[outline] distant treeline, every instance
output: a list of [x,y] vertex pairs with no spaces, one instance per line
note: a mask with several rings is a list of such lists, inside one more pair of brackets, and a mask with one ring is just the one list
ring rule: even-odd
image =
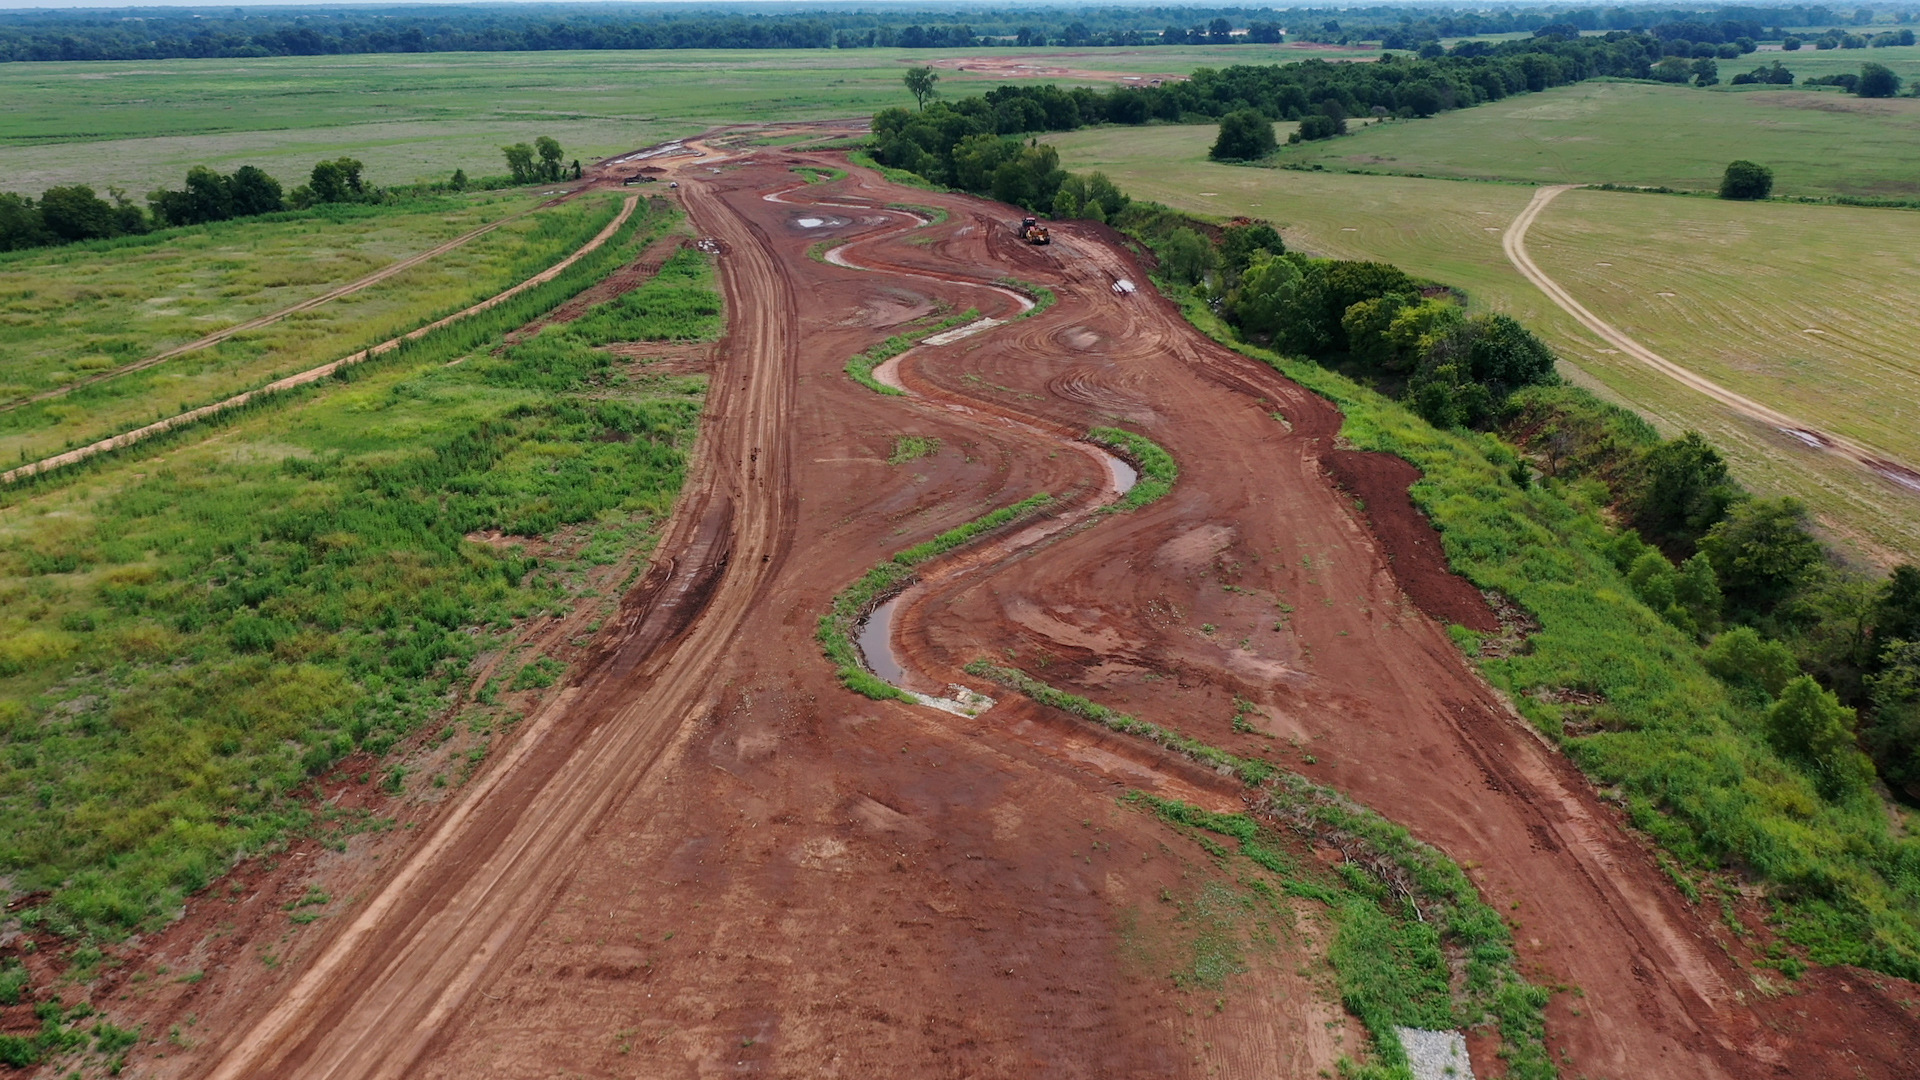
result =
[[1027,132],[1068,130],[1099,123],[1139,125],[1153,121],[1219,117],[1250,110],[1273,121],[1375,115],[1418,117],[1601,76],[1648,78],[1666,44],[1651,36],[1612,32],[1602,37],[1537,37],[1494,44],[1468,43],[1433,59],[1393,59],[1364,65],[1313,60],[1287,65],[1244,65],[1197,71],[1191,79],[1155,87],[1063,90],[1052,86],[1002,86],[981,96],[931,104],[920,113],[898,108],[882,110],[873,117],[876,156],[883,164],[915,172],[932,180],[1048,211],[1061,182],[1038,152],[1021,155],[1018,143],[1004,137]]
[[[1440,38],[1562,29],[1570,31],[1653,30],[1659,37],[1711,44],[1781,38],[1780,27],[1863,25],[1859,12],[1807,6],[1674,8],[1502,8],[1478,11],[1424,7],[1324,8],[894,8],[882,11],[801,10],[782,5],[740,6],[741,14],[716,15],[711,9],[660,9],[651,5],[489,7],[127,9],[80,11],[43,10],[0,13],[0,61],[127,60],[468,51],[629,50],[712,48],[918,48],[1057,45],[1073,47],[1278,42],[1284,38],[1341,43],[1379,42],[1386,48],[1416,48]],[[1881,21],[1909,22],[1908,13],[1888,13]]]

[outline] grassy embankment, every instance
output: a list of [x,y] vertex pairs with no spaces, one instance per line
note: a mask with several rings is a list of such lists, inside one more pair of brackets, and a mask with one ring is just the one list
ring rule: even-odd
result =
[[[1908,322],[1896,303],[1920,248],[1920,212],[1777,203],[1733,204],[1715,200],[1605,192],[1571,192],[1551,206],[1530,231],[1529,252],[1584,303],[1669,359],[1819,426],[1920,458],[1920,442],[1895,418],[1920,391],[1905,356]],[[1810,452],[1788,436],[1738,417],[1591,336],[1513,269],[1501,249],[1502,232],[1532,196],[1528,186],[1222,166],[1204,160],[1213,126],[1096,129],[1049,137],[1070,169],[1104,171],[1133,195],[1215,218],[1244,214],[1277,222],[1293,248],[1344,258],[1377,259],[1465,290],[1474,309],[1509,313],[1539,333],[1561,354],[1566,377],[1648,417],[1665,434],[1699,429],[1727,454],[1743,484],[1764,495],[1793,494],[1808,502],[1831,534],[1877,560],[1920,557],[1920,523],[1907,496],[1850,464]],[[1397,126],[1439,133],[1508,104],[1500,103]],[[1737,95],[1700,95],[1720,110],[1746,109]],[[1583,89],[1571,86],[1523,99],[1541,105]]]
[[[492,195],[425,198],[393,206],[355,207],[173,230],[138,238],[0,255],[0,341],[19,362],[8,366],[0,392],[8,399],[68,384],[317,295],[535,203],[523,196]],[[17,463],[47,456],[321,364],[483,299],[556,262],[579,246],[585,222],[610,218],[611,199],[601,196],[539,211],[350,295],[154,366],[88,385],[60,397],[0,412],[0,462]]]
[[[1543,1079],[1557,1074],[1544,1045],[1545,991],[1529,985],[1519,973],[1510,933],[1497,912],[1483,902],[1458,866],[1390,821],[1265,760],[1238,757],[1176,731],[1113,710],[983,658],[968,664],[965,671],[1122,734],[1140,737],[1246,783],[1253,791],[1254,813],[1222,814],[1132,791],[1124,801],[1143,806],[1189,835],[1215,863],[1268,902],[1288,895],[1321,902],[1337,926],[1329,952],[1343,1003],[1371,1034],[1380,1061],[1351,1068],[1346,1075],[1379,1080],[1410,1080],[1411,1073],[1395,1028],[1403,1026],[1434,1030],[1497,1023],[1510,1076]],[[1343,864],[1333,871],[1288,854],[1303,838],[1326,843],[1347,853]],[[1233,838],[1238,847],[1228,849],[1200,832]],[[1465,971],[1456,996],[1450,961]]]
[[[306,780],[357,750],[379,763],[450,706],[472,659],[513,641],[518,619],[569,608],[582,596],[584,572],[650,543],[680,484],[705,380],[649,376],[616,363],[601,346],[613,341],[713,336],[719,307],[703,256],[683,252],[651,285],[504,349],[501,337],[600,279],[675,219],[655,208],[554,281],[352,371],[347,376],[0,496],[0,755],[0,862],[14,895],[46,893],[19,916],[25,925],[98,939],[161,923],[239,856],[317,821],[301,792]],[[613,215],[612,202],[572,216],[559,247],[578,247]],[[482,748],[513,716],[485,710],[461,717]],[[101,957],[90,944],[75,954],[77,978]],[[466,538],[482,530],[507,534],[493,546]],[[534,665],[550,682],[554,664]]]

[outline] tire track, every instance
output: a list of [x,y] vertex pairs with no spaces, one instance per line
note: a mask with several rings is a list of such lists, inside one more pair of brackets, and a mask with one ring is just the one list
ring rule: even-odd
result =
[[797,308],[791,284],[763,248],[767,240],[697,181],[682,180],[681,194],[691,218],[729,251],[719,267],[731,314],[722,367],[716,374],[691,478],[675,513],[663,556],[633,597],[639,601],[588,682],[559,696],[447,816],[380,893],[345,927],[256,1025],[229,1048],[210,1075],[223,1080],[257,1077],[406,1077],[455,1011],[513,948],[531,916],[549,903],[574,855],[601,817],[665,752],[714,688],[709,680],[789,542],[795,501],[787,470]]
[[1920,494],[1920,471],[1877,450],[1845,438],[1820,431],[1805,422],[1730,390],[1660,355],[1592,313],[1533,262],[1525,247],[1526,233],[1549,204],[1563,193],[1586,185],[1568,184],[1541,187],[1503,235],[1502,247],[1510,262],[1552,301],[1604,341],[1656,371],[1750,419],[1768,425],[1805,446],[1847,460],[1911,493]]

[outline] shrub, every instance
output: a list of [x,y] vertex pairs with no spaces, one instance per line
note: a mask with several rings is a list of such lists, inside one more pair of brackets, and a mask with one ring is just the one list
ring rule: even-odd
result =
[[1719,198],[1731,200],[1754,200],[1768,198],[1773,182],[1773,174],[1770,168],[1742,159],[1730,163],[1723,176],[1719,191]]
[[1897,95],[1901,86],[1901,80],[1890,68],[1878,63],[1867,63],[1862,66],[1854,92],[1859,96],[1867,98],[1887,98]]
[[1216,141],[1209,152],[1210,159],[1222,161],[1252,161],[1261,159],[1272,153],[1277,147],[1272,121],[1257,111],[1248,109],[1230,113],[1222,119]]

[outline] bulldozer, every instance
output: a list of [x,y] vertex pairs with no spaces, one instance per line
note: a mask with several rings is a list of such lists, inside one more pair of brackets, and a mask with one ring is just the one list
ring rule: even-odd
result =
[[1018,237],[1023,241],[1031,245],[1050,245],[1050,240],[1048,231],[1046,227],[1038,223],[1035,217],[1027,216],[1022,221],[1017,230]]

